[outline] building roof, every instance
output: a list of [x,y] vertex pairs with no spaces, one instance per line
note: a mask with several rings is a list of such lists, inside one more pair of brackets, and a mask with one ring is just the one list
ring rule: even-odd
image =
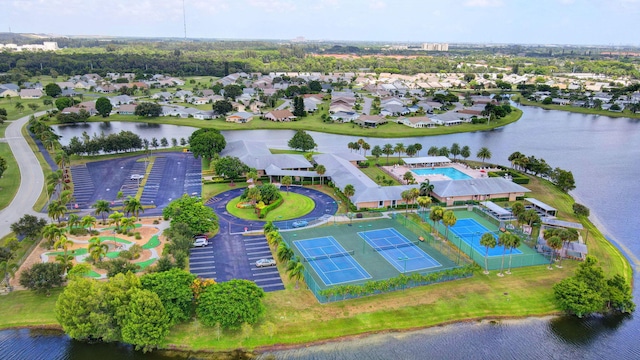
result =
[[442,198],[449,197],[467,196],[474,195],[485,195],[511,193],[521,193],[530,192],[530,190],[509,180],[498,177],[494,178],[483,178],[477,179],[455,180],[432,181],[434,188],[433,192]]
[[553,219],[548,217],[544,217],[541,219],[543,224],[547,225],[556,226],[567,228],[571,228],[581,230],[583,229],[583,225],[581,223],[577,223],[566,221],[555,219]]
[[504,215],[511,215],[511,212],[503,208],[491,201],[485,201],[481,203],[481,204],[486,207],[490,210],[495,213],[499,216]]
[[530,203],[539,207],[547,212],[552,211],[556,211],[558,210],[534,198],[526,198],[525,200]]
[[239,158],[242,162],[249,166],[258,170],[265,170],[272,165],[280,169],[312,168],[312,164],[301,155],[287,154],[271,154],[265,143],[253,141],[238,140],[227,143],[227,145],[220,155],[223,156],[230,156]]
[[406,164],[423,164],[432,163],[430,164],[439,163],[450,163],[451,161],[448,157],[444,156],[428,156],[424,157],[418,157],[402,158],[402,159],[405,163]]

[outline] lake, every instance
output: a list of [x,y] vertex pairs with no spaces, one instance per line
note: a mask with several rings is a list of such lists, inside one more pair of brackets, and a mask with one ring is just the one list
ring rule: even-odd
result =
[[[591,209],[592,218],[614,244],[622,249],[631,260],[635,271],[634,299],[640,305],[637,268],[640,251],[640,223],[637,219],[640,201],[640,120],[579,114],[525,107],[523,117],[518,122],[490,131],[415,138],[393,139],[364,138],[373,146],[388,143],[423,144],[422,156],[430,146],[449,146],[455,142],[470,146],[473,154],[481,147],[488,147],[492,153],[490,162],[508,165],[507,157],[515,151],[545,159],[551,166],[573,171],[577,188],[571,195]],[[481,322],[457,324],[405,333],[382,334],[356,340],[340,342],[275,353],[278,358],[295,359],[360,359],[364,358],[381,359],[395,358],[402,359],[466,359],[470,358],[521,359],[562,358],[603,359],[640,358],[640,344],[637,340],[640,329],[640,319],[636,316],[613,318],[591,318],[582,320],[566,317],[503,321],[499,323]],[[294,131],[255,130],[223,132],[228,142],[240,139],[264,140],[272,148],[285,148]],[[330,134],[311,133],[321,151],[349,151],[346,144],[360,138]],[[143,137],[188,137],[193,128],[160,125],[157,129],[134,128]],[[35,357],[48,358],[50,347],[69,347],[69,340],[62,335],[29,342],[29,347],[40,348],[39,356],[31,349]],[[109,130],[117,132],[137,125],[130,123],[112,123]],[[11,345],[0,349],[0,353],[11,354],[19,359],[20,351],[12,352]],[[92,123],[87,133],[100,132],[99,123]],[[71,132],[66,129],[58,132],[67,138]],[[74,358],[69,354],[57,358],[63,359]],[[16,337],[1,335],[8,341]]]

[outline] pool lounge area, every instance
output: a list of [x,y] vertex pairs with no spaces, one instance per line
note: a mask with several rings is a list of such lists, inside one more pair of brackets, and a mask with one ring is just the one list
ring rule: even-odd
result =
[[452,180],[456,180],[471,179],[473,176],[468,175],[461,171],[453,167],[434,167],[432,168],[424,168],[410,169],[413,173],[419,176],[429,176],[438,175],[445,176]]

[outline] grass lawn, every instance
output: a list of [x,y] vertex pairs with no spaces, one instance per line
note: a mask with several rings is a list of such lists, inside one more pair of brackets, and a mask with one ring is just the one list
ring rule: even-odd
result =
[[221,193],[238,188],[247,187],[247,182],[236,182],[233,187],[228,183],[203,184],[202,197],[205,201]]
[[54,313],[55,303],[62,289],[53,289],[50,296],[40,295],[30,291],[16,291],[4,296],[0,296],[0,311],[2,314],[0,322],[0,327],[4,328],[22,326],[58,325]]
[[34,211],[39,211],[43,209],[46,204],[48,199],[48,195],[46,189],[46,179],[48,175],[52,172],[51,168],[44,158],[44,157],[35,143],[34,139],[29,135],[25,125],[21,130],[21,135],[25,138],[36,157],[42,169],[45,180],[41,193],[33,207]]
[[[404,185],[384,172],[383,170],[375,166],[371,166],[366,168],[360,168],[360,170],[379,185],[385,186],[389,186]],[[390,180],[393,182],[389,184],[378,181],[377,176],[384,180]]]
[[271,221],[292,219],[306,215],[314,209],[315,205],[314,201],[310,198],[301,194],[284,192],[280,192],[284,200],[280,206],[269,212],[265,218],[259,219],[253,208],[245,209],[241,209],[235,206],[240,202],[240,197],[236,197],[228,202],[226,208],[230,214],[240,218],[248,220]]
[[269,149],[270,153],[275,154],[290,154],[303,155],[303,156],[310,153],[313,155],[318,154],[322,154],[319,152],[308,152],[310,151],[305,152],[297,150],[285,149]]
[[154,248],[160,245],[160,241],[158,235],[153,235],[149,241],[146,244],[142,245],[142,248],[145,249],[149,249]]
[[[8,99],[4,98],[0,98],[0,108],[3,108],[7,110],[7,120],[15,120],[25,116],[27,116],[36,112],[46,110],[50,107],[43,104],[43,100],[48,97],[43,97],[39,99],[28,99],[12,98]],[[38,106],[35,112],[27,105],[34,104]],[[17,103],[23,104],[23,109],[21,110],[15,108]]]
[[16,161],[8,143],[0,143],[0,156],[6,160],[7,167],[0,179],[0,209],[7,207],[12,201],[18,190],[21,180],[20,172]]
[[577,113],[599,115],[615,117],[640,118],[640,113],[634,113],[626,109],[620,112],[611,111],[605,110],[599,110],[592,108],[585,108],[568,105],[543,104],[540,102],[530,101],[518,96],[518,102],[523,105],[540,107],[541,108],[551,110],[557,110]]
[[[321,118],[321,111],[297,121],[287,122],[275,122],[267,120],[257,119],[244,124],[239,124],[227,122],[223,119],[203,120],[188,118],[159,117],[151,120],[129,115],[111,115],[107,121],[140,122],[149,122],[197,127],[201,128],[214,128],[220,130],[291,129],[296,130],[300,129],[304,130],[355,136],[365,136],[390,138],[424,136],[450,134],[455,133],[488,130],[506,125],[519,119],[522,115],[522,110],[514,109],[514,111],[506,117],[488,124],[473,124],[467,123],[454,126],[441,126],[434,128],[422,128],[416,129],[392,122],[382,125],[377,128],[361,128],[351,123],[339,123],[323,122]],[[102,122],[106,119],[100,117],[93,117],[88,121],[95,122]]]
[[5,136],[6,129],[11,122],[7,121],[4,121],[4,122],[0,124],[0,138],[4,138]]

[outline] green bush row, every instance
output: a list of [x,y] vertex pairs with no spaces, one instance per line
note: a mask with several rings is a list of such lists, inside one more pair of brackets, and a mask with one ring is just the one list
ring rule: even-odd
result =
[[489,172],[488,175],[490,177],[504,177],[506,173],[507,174],[508,174],[512,177],[512,181],[517,184],[528,184],[530,180],[529,178],[523,175],[516,171],[510,170],[503,170],[505,171],[501,171]]
[[258,217],[260,218],[264,218],[269,212],[278,207],[283,203],[283,199],[282,195],[278,193],[278,199],[274,201],[270,204],[261,209]]

